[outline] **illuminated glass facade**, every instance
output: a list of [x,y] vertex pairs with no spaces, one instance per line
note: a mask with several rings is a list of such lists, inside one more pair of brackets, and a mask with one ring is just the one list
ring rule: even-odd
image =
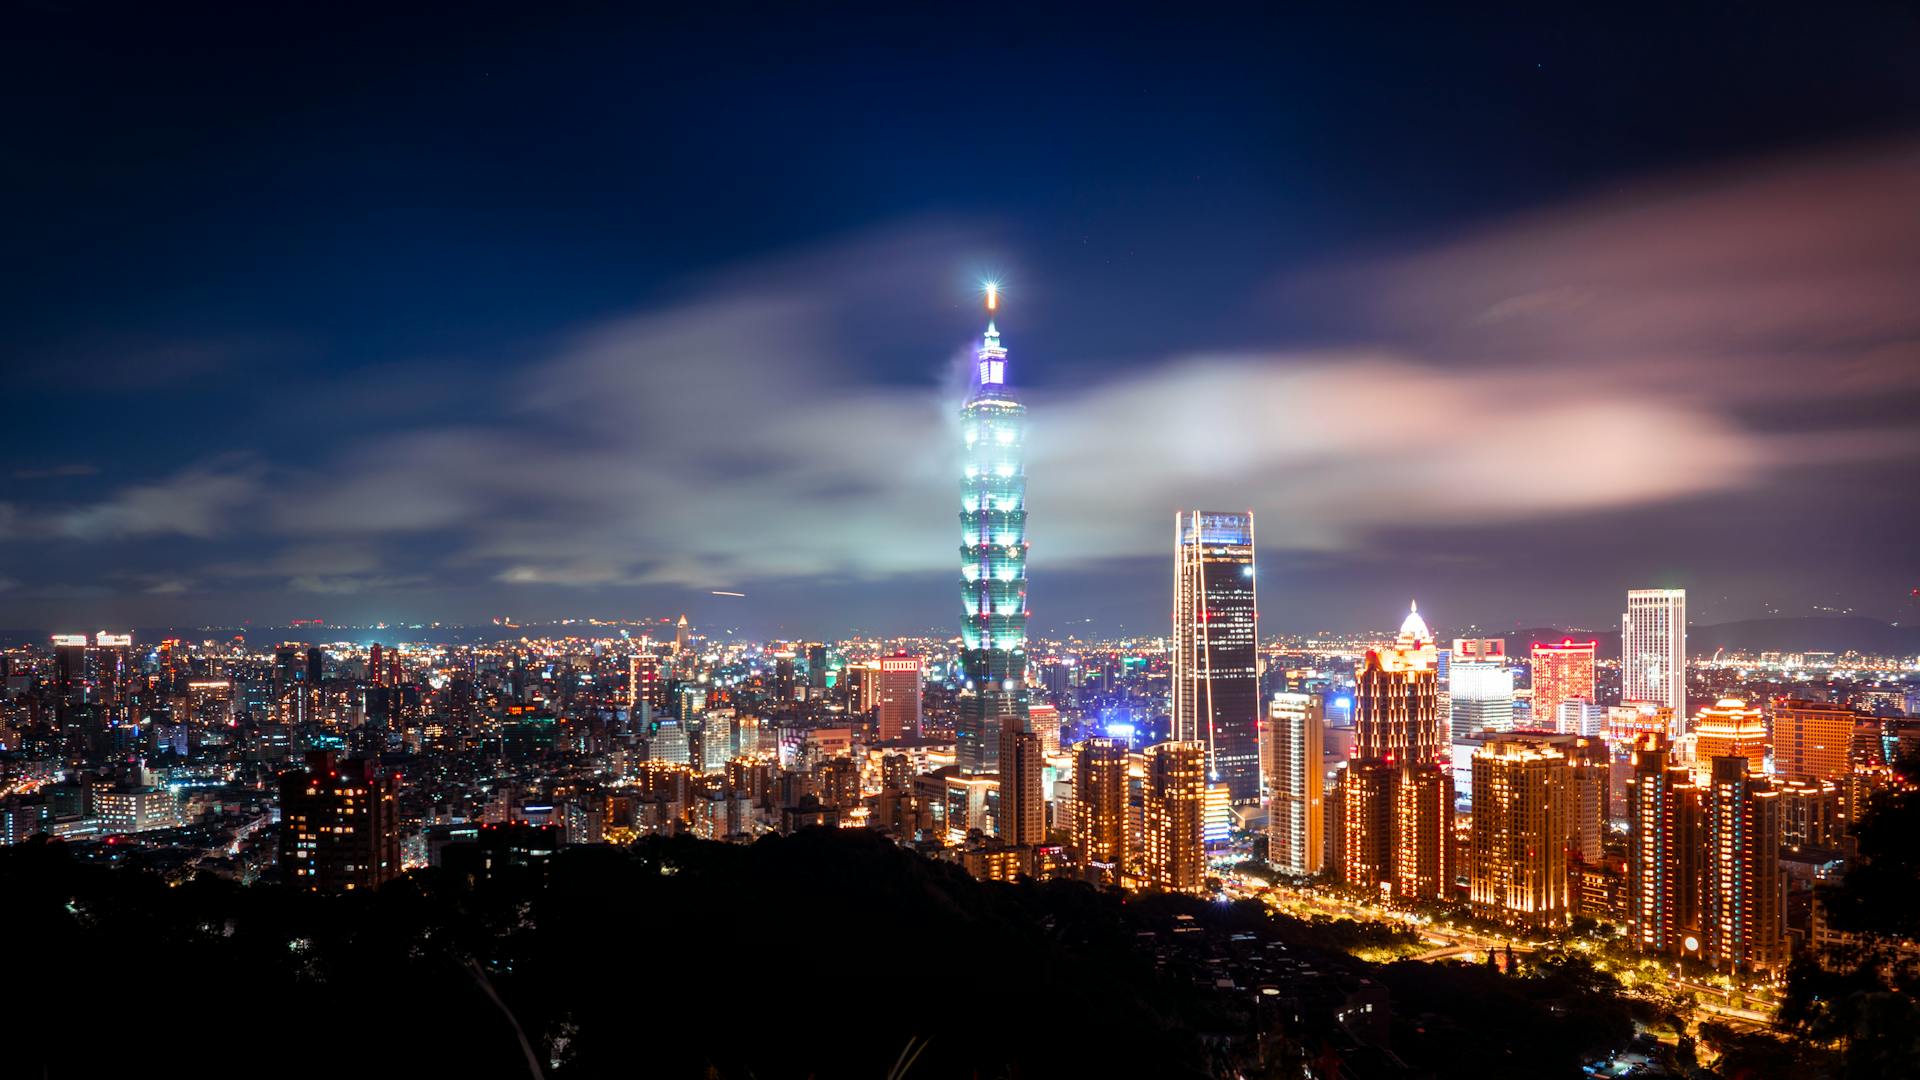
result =
[[1225,784],[1234,803],[1257,802],[1261,796],[1254,537],[1253,515],[1249,512],[1184,511],[1176,514],[1176,563],[1172,692],[1172,737],[1206,745],[1208,779]]
[[1024,454],[1025,407],[1005,384],[1007,352],[990,322],[978,353],[972,393],[961,411],[961,429],[965,447],[960,506],[963,619],[961,661],[965,684],[956,723],[957,759],[964,772],[997,773],[1001,732],[1009,722],[1024,729],[1026,717],[1027,556]]

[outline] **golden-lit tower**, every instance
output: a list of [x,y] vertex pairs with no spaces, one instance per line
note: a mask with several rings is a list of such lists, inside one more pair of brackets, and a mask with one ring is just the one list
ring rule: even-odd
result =
[[1432,764],[1445,762],[1450,756],[1449,732],[1438,711],[1437,646],[1415,605],[1406,616],[1395,644],[1385,650],[1369,650],[1357,672],[1354,719],[1356,740],[1352,756],[1357,759],[1403,764]]
[[1471,905],[1477,917],[1532,928],[1558,926],[1567,921],[1570,905],[1570,881],[1567,842],[1572,794],[1572,769],[1568,756],[1544,741],[1505,737],[1482,747],[1473,756],[1472,818],[1468,863]]
[[1452,892],[1451,863],[1453,782],[1447,763],[1450,756],[1449,730],[1438,710],[1437,647],[1416,606],[1411,608],[1392,647],[1369,651],[1356,673],[1355,717],[1356,739],[1352,757],[1338,779],[1335,796],[1337,877],[1346,884],[1371,889],[1385,884],[1397,899],[1411,901],[1448,900]]
[[1694,744],[1694,770],[1699,782],[1704,785],[1712,773],[1712,762],[1720,757],[1737,756],[1747,759],[1750,774],[1757,776],[1763,772],[1767,748],[1767,726],[1762,710],[1736,698],[1722,698],[1715,705],[1701,708],[1693,724]]
[[1127,863],[1126,829],[1129,752],[1126,743],[1115,739],[1095,738],[1083,741],[1074,748],[1074,844],[1082,863],[1093,875],[1108,883],[1118,883]]
[[1145,876],[1147,887],[1168,892],[1199,893],[1204,886],[1205,862],[1203,823],[1207,785],[1205,744],[1198,742],[1165,742],[1148,748],[1144,753],[1147,776],[1145,815]]

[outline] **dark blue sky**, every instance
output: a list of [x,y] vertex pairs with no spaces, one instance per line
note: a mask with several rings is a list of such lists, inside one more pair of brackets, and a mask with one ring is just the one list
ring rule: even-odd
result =
[[1033,573],[1036,626],[1156,627],[1168,605],[1164,526],[1181,501],[1252,507],[1261,516],[1263,616],[1276,629],[1387,624],[1409,592],[1446,623],[1605,622],[1629,585],[1686,584],[1706,619],[1839,607],[1894,618],[1913,579],[1915,405],[1920,399],[1912,186],[1920,121],[1919,21],[1904,5],[1862,5],[1842,15],[1715,5],[1633,16],[1582,5],[1446,21],[1418,9],[1224,16],[887,5],[813,12],[474,9],[399,17],[311,4],[200,15],[47,4],[16,17],[0,54],[8,86],[5,489],[0,516],[0,625],[647,615],[689,608],[711,622],[804,633],[921,628],[946,621],[955,594],[942,386],[977,322],[974,281],[1004,275],[1016,376],[1034,398]]

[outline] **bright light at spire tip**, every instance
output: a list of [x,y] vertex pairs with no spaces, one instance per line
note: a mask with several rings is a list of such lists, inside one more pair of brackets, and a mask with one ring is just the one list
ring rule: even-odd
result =
[[989,280],[984,283],[984,289],[986,297],[986,306],[989,311],[996,310],[999,285],[997,281]]

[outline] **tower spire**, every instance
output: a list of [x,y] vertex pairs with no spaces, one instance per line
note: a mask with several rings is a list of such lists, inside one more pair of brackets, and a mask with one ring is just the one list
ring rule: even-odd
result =
[[998,330],[992,315],[997,310],[999,289],[998,282],[989,280],[983,284],[988,321],[981,345],[977,353],[978,369],[978,385],[983,387],[1004,385],[1005,380],[1005,363],[1007,351],[1001,344]]

